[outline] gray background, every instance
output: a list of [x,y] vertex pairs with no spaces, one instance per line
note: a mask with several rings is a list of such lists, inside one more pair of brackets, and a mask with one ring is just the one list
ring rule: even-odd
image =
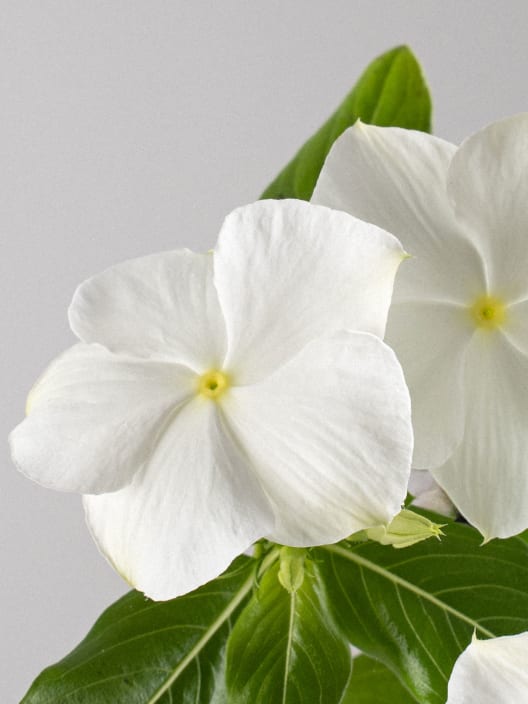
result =
[[[72,342],[65,311],[75,286],[87,276],[125,258],[180,246],[204,250],[213,245],[223,216],[233,207],[254,200],[276,172],[337,105],[370,59],[396,44],[409,43],[421,61],[433,92],[435,133],[456,142],[489,121],[528,108],[526,85],[528,2],[503,1],[277,1],[219,0],[212,2],[85,0],[0,1],[1,56],[0,169],[1,394],[0,417],[2,439],[22,417],[26,392],[48,361]],[[10,464],[6,441],[2,441],[0,633],[0,702],[17,703],[38,671],[73,648],[104,607],[127,589],[99,555],[85,530],[79,497],[50,492],[19,476]]]

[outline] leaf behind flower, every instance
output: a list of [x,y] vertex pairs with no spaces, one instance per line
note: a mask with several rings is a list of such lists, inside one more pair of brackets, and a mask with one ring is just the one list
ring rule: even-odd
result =
[[355,86],[328,120],[301,148],[295,156],[263,193],[261,198],[296,198],[306,200],[311,198],[317,179],[330,148],[343,131],[360,119],[364,122],[380,126],[393,126],[429,132],[431,128],[431,98],[420,65],[411,50],[405,46],[399,46],[376,58],[366,69]]
[[256,561],[242,556],[235,561],[224,575],[191,593],[170,601],[154,602],[137,592],[130,592],[107,609],[100,617],[83,641],[66,658],[42,671],[20,704],[137,704],[222,704],[226,703],[224,680],[224,658],[226,641],[238,612],[249,596],[254,586]]

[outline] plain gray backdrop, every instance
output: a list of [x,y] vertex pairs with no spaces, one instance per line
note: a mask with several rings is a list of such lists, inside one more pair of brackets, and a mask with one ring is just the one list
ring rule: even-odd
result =
[[213,245],[224,215],[234,207],[254,200],[282,166],[340,102],[370,59],[397,44],[409,43],[423,65],[434,97],[434,132],[456,143],[491,120],[528,109],[526,72],[528,64],[528,3],[524,0],[279,1],[219,0],[215,2],[146,0],[4,0],[0,2],[0,70],[1,74],[0,137],[1,425],[2,449],[0,606],[1,612],[0,702],[18,703],[33,678],[47,665],[63,656],[82,638],[99,613],[128,588],[99,555],[85,528],[79,497],[47,491],[19,475],[11,464],[5,438],[12,427],[22,419],[26,393],[47,362],[73,341],[65,316],[74,287],[89,275],[126,258],[182,246],[204,251]]

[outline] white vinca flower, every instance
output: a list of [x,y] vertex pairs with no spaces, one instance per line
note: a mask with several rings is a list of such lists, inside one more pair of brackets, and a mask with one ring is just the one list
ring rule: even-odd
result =
[[459,147],[420,132],[355,124],[336,141],[324,166],[312,201],[341,209],[392,231],[414,257],[409,260],[397,280],[385,338],[400,358],[411,392],[415,438],[414,467],[433,469],[433,476],[465,516],[486,538],[513,536],[528,526],[528,115],[520,115],[493,124],[469,138]]
[[410,478],[408,488],[409,493],[413,495],[412,506],[420,507],[450,517],[455,518],[457,513],[453,504],[445,493],[435,480],[429,471],[425,470],[417,470],[413,469]]
[[117,265],[80,285],[69,310],[70,326],[81,341],[53,362],[30,393],[27,418],[11,433],[14,463],[29,477],[51,488],[83,493],[87,522],[100,548],[117,570],[133,585],[155,599],[167,599],[186,592],[217,576],[240,553],[261,536],[285,545],[304,546],[335,542],[362,528],[392,520],[405,496],[412,452],[410,402],[399,362],[382,340],[396,270],[405,253],[394,236],[343,213],[297,201],[262,201],[235,211],[225,219],[214,253],[198,254],[185,250],[156,254]]
[[514,636],[506,636],[485,640],[478,640],[474,637],[472,642],[458,658],[453,669],[448,685],[448,699],[446,704],[528,704],[528,631]]

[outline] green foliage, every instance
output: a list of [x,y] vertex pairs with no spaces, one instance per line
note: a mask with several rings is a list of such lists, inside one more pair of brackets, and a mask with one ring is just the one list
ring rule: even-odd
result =
[[188,595],[166,602],[153,602],[137,592],[130,592],[105,611],[79,646],[58,663],[46,669],[36,680],[21,704],[144,704],[219,704],[224,701],[224,654],[226,641],[239,608],[249,596],[254,585],[256,561],[241,556],[224,575]]
[[[448,521],[443,541],[429,540],[400,550],[370,542],[327,546],[308,551],[292,549],[272,549],[263,560],[239,557],[224,575],[188,595],[166,602],[153,602],[133,591],[108,608],[77,648],[38,677],[21,704],[291,704],[445,704],[447,683],[454,661],[469,642],[475,629],[480,638],[528,631],[528,531],[520,538],[480,545],[481,538],[475,529]],[[372,124],[430,130],[430,98],[418,63],[408,48],[399,46],[375,60],[328,122],[311,138],[265,192],[267,198],[295,197],[309,200],[326,155],[336,138],[359,118]],[[370,656],[357,657],[350,680],[350,641]],[[270,543],[260,543],[261,552],[270,551]]]
[[314,551],[328,594],[334,618],[339,620],[351,643],[387,665],[396,673],[420,704],[446,704],[447,683],[456,659],[469,643],[474,631],[480,639],[528,631],[528,544],[519,538],[492,542],[482,547],[479,533],[469,526],[448,522],[445,529],[446,536],[441,542],[430,540],[399,551],[372,543],[328,546]]
[[348,643],[338,631],[329,613],[327,602],[315,564],[306,561],[302,584],[295,590],[287,591],[279,581],[279,564],[275,565],[263,578],[260,587],[242,613],[230,636],[227,655],[227,671],[228,701],[232,704],[278,703],[283,704],[338,704],[350,674],[351,658]]
[[[445,704],[447,683],[455,660],[468,644],[474,631],[482,638],[528,631],[528,544],[519,537],[483,545],[476,529],[449,521],[442,542],[431,540],[400,550],[370,542],[326,546],[308,551],[302,581],[296,589],[286,590],[279,581],[279,551],[274,548],[262,562],[241,556],[222,577],[190,594],[168,602],[155,603],[132,591],[102,614],[83,642],[69,655],[39,676],[21,704],[107,704],[191,704],[339,704],[350,673],[349,641],[380,662],[358,660],[343,704],[413,704]],[[382,663],[402,681],[399,685]],[[412,693],[402,699],[403,686]]]
[[391,671],[380,663],[366,656],[362,655],[354,658],[352,676],[341,704],[414,704],[415,701]]
[[326,157],[334,141],[359,118],[364,122],[380,126],[395,126],[429,132],[431,127],[431,99],[419,64],[408,47],[402,46],[393,49],[376,58],[367,68],[356,85],[329,119],[301,148],[294,158],[280,173],[264,192],[261,198],[295,198],[309,200]]

